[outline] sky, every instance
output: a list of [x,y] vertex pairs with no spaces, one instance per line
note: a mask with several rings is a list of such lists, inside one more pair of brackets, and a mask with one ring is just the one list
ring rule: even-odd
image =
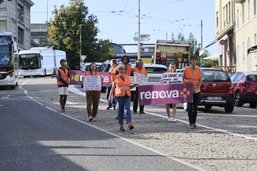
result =
[[[132,43],[136,43],[133,38],[135,37],[138,32],[138,17],[139,1],[140,1],[140,34],[150,34],[150,40],[141,43],[155,43],[157,39],[162,40],[171,39],[173,34],[176,37],[178,33],[183,33],[186,39],[191,31],[199,43],[201,42],[201,34],[203,39],[203,47],[207,45],[215,39],[215,0],[138,0],[84,0],[85,4],[89,10],[89,14],[97,15],[98,22],[97,26],[100,32],[98,33],[97,38],[102,39],[108,39],[117,44]],[[32,0],[34,4],[31,9],[31,23],[44,23],[52,18],[52,12],[55,6],[59,9],[60,5],[68,6],[70,0]],[[218,52],[216,44],[207,49],[211,55]],[[201,19],[202,21],[202,28],[201,25]]]

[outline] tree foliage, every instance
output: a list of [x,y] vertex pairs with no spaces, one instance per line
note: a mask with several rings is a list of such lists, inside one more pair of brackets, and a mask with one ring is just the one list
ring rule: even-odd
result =
[[80,49],[82,55],[87,55],[86,61],[101,61],[110,57],[112,54],[111,42],[108,40],[98,40],[96,37],[99,31],[96,25],[98,21],[96,16],[88,14],[88,7],[86,7],[83,0],[70,0],[69,5],[67,6],[61,5],[59,9],[55,8],[53,12],[53,17],[49,23],[49,39],[54,48],[65,50],[67,54],[67,59],[69,64],[71,68],[75,68],[75,66],[79,66],[80,58]]
[[4,2],[4,0],[0,0],[0,4]]

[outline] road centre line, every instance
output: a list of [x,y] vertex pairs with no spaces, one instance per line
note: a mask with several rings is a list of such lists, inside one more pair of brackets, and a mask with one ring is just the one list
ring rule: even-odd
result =
[[[108,131],[96,126],[86,122],[73,117],[63,113],[59,112],[54,109],[50,108],[51,107],[46,106],[35,99],[33,97],[29,96],[28,91],[23,88],[23,86],[28,82],[24,82],[23,84],[19,86],[21,90],[23,90],[26,96],[31,99],[31,100],[44,107],[51,111],[55,112],[55,113],[80,123],[91,127],[105,133],[113,136],[127,142],[152,152],[158,154],[158,155],[166,157],[172,160],[195,169],[201,171],[205,171],[205,170],[197,166],[187,162],[178,158],[175,158],[161,152],[149,147],[145,146],[134,141],[123,137],[119,135]],[[69,89],[70,92],[72,90],[73,93],[77,92],[75,89],[73,92],[73,88],[76,89],[75,87],[71,88],[73,86],[70,86]],[[82,96],[86,96],[84,92]],[[104,102],[106,102],[107,101],[101,100]],[[81,93],[78,94],[81,95]]]

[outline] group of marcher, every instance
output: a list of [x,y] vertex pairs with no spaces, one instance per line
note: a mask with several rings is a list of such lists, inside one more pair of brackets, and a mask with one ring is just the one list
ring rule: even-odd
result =
[[[107,88],[107,92],[108,110],[112,108],[115,110],[117,106],[117,118],[120,126],[119,130],[123,132],[126,131],[124,124],[124,118],[125,118],[127,126],[130,130],[134,129],[134,125],[132,123],[130,106],[131,98],[131,89],[136,88],[133,98],[133,112],[137,114],[138,106],[139,106],[139,113],[144,115],[144,105],[139,105],[138,95],[138,84],[136,83],[132,85],[131,82],[130,76],[133,76],[135,73],[140,74],[147,76],[147,70],[143,66],[143,61],[140,59],[136,61],[136,65],[133,69],[129,63],[129,57],[123,56],[121,60],[122,64],[117,64],[116,60],[114,59],[111,60],[111,66],[109,70],[111,77],[111,86]],[[193,103],[189,102],[187,107],[190,126],[192,129],[197,128],[196,124],[197,112],[198,100],[199,102],[200,87],[202,83],[202,72],[200,67],[196,66],[196,57],[192,56],[190,59],[190,65],[185,68],[183,75],[183,81],[184,83],[192,85],[193,91]],[[62,112],[65,112],[65,105],[67,100],[69,80],[70,76],[66,61],[63,58],[60,62],[61,65],[58,69],[57,77],[57,81],[58,89],[60,97],[59,99]],[[95,90],[91,91],[86,91],[87,111],[89,121],[96,121],[96,117],[100,100],[101,90]],[[176,104],[166,104],[166,110],[168,117],[168,121],[176,123]],[[97,67],[95,63],[90,63],[89,71],[85,72],[85,76],[100,76],[100,72],[97,71]],[[176,63],[171,63],[166,71],[171,73],[176,71]],[[172,115],[170,109],[170,108],[172,108]]]

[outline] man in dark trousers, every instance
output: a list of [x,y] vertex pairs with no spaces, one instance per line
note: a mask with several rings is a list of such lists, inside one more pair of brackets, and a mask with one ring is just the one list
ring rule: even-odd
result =
[[193,91],[193,103],[188,103],[188,114],[190,126],[190,128],[194,129],[197,128],[196,124],[197,112],[198,102],[199,104],[200,89],[202,82],[202,71],[200,67],[196,66],[196,61],[197,57],[195,56],[191,56],[190,61],[190,66],[186,67],[183,74],[183,79],[184,83],[192,85]]

